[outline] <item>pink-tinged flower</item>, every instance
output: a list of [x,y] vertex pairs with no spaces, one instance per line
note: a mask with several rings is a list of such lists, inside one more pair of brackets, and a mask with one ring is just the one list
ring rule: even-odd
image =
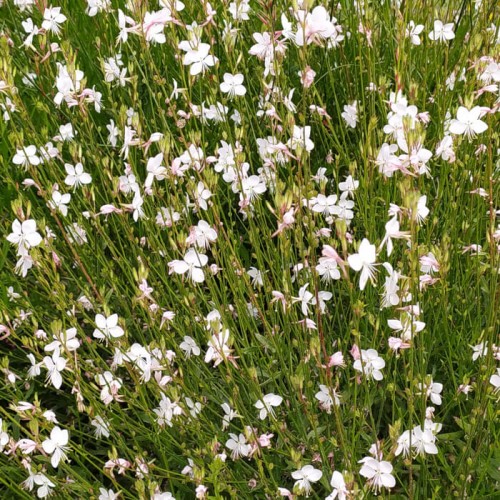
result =
[[269,433],[270,434],[263,434],[258,437],[258,441],[260,446],[266,448],[266,447],[270,447],[271,443],[271,440],[274,435]]
[[457,112],[457,118],[452,120],[449,127],[449,131],[453,134],[458,135],[466,135],[469,139],[475,137],[476,134],[482,133],[488,129],[487,124],[480,119],[483,109],[477,105],[470,110],[462,106],[460,106]]
[[369,278],[373,283],[375,276],[375,267],[374,265],[376,261],[376,247],[370,243],[368,239],[364,238],[359,246],[358,253],[350,255],[348,259],[349,266],[355,271],[361,271],[360,281],[359,285],[361,291],[363,291]]
[[292,478],[296,480],[294,487],[294,492],[308,496],[312,489],[312,484],[320,480],[322,476],[322,471],[314,468],[312,465],[305,465],[300,469],[296,471],[292,472]]
[[299,72],[298,74],[300,78],[301,83],[304,88],[309,88],[312,84],[316,75],[316,72],[309,66],[307,66],[304,70]]
[[392,475],[393,467],[389,462],[376,460],[375,458],[370,457],[366,457],[358,462],[363,464],[359,474],[368,479],[369,484],[377,491],[384,487],[387,488],[391,488],[395,486],[396,482],[394,476]]
[[328,366],[329,367],[344,367],[346,366],[342,352],[338,351],[329,357]]
[[95,321],[97,328],[94,330],[93,335],[94,338],[107,341],[113,338],[118,338],[124,335],[124,331],[118,324],[118,315],[113,313],[110,317],[106,317],[101,314],[97,314],[95,317]]
[[401,349],[401,350],[410,348],[412,346],[408,342],[404,342],[401,338],[393,337],[389,337],[388,342],[388,344],[389,348],[396,352]]
[[361,354],[360,350],[357,344],[354,344],[351,349],[350,352],[351,355],[355,361],[359,359]]
[[440,266],[437,260],[431,251],[428,254],[421,257],[419,261],[420,263],[420,268],[421,272],[428,274],[433,274],[439,272]]
[[69,449],[67,445],[69,441],[69,435],[68,431],[55,426],[52,430],[49,438],[42,442],[42,447],[45,452],[51,456],[51,463],[54,468],[57,468],[60,461],[63,460],[63,461],[67,459],[65,452]]

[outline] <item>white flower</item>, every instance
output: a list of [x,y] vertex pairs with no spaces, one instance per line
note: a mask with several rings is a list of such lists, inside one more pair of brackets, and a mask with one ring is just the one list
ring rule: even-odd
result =
[[32,145],[25,148],[16,150],[16,153],[13,158],[13,163],[16,165],[20,165],[24,167],[24,168],[28,168],[30,164],[34,166],[39,165],[41,162],[40,158],[36,155],[37,151],[36,146]]
[[441,393],[443,389],[443,384],[439,383],[435,383],[431,378],[426,384],[419,383],[418,386],[419,390],[425,392],[427,398],[431,397],[430,398],[433,404],[437,405],[441,405],[442,403]]
[[91,421],[91,426],[92,424],[95,428],[94,435],[95,433],[96,438],[100,439],[103,435],[106,439],[110,436],[110,432],[109,423],[103,419],[104,418],[98,415],[93,419]]
[[101,487],[99,490],[100,496],[99,494],[98,500],[118,500],[120,495],[120,492],[116,493],[111,489],[106,490],[106,489]]
[[157,417],[157,421],[160,426],[164,426],[166,424],[170,427],[172,427],[174,418],[183,414],[183,410],[175,401],[171,401],[169,397],[162,393],[160,402],[159,407],[153,410]]
[[199,254],[195,249],[191,248],[187,252],[182,260],[175,260],[168,263],[169,269],[177,274],[183,274],[187,273],[189,278],[195,283],[201,283],[206,279],[202,269],[208,262],[208,257],[203,254]]
[[258,400],[254,405],[254,407],[260,410],[259,415],[259,419],[263,420],[268,417],[268,413],[274,416],[273,407],[277,407],[282,404],[283,399],[281,396],[271,393],[269,393],[262,398],[262,400]]
[[69,449],[67,445],[69,440],[69,435],[68,431],[55,426],[52,430],[49,438],[42,442],[42,447],[45,452],[51,456],[51,463],[54,468],[56,468],[61,460],[65,461],[66,457],[65,452]]
[[51,209],[59,211],[63,216],[67,216],[68,210],[67,204],[70,202],[71,197],[70,193],[62,194],[57,190],[52,193],[52,197],[51,201],[49,201],[48,205]]
[[361,271],[360,281],[359,285],[361,291],[363,291],[369,278],[373,282],[375,275],[375,269],[374,265],[376,261],[376,247],[370,243],[368,239],[364,238],[359,246],[358,253],[354,254],[348,256],[348,262],[350,267],[355,271]]
[[67,18],[61,12],[61,7],[50,7],[45,9],[44,14],[44,20],[42,23],[41,27],[47,31],[52,32],[56,35],[58,35],[60,31],[60,27],[59,24],[65,22]]
[[147,177],[145,183],[145,187],[151,187],[154,179],[158,180],[162,180],[166,178],[167,170],[162,164],[163,160],[163,153],[160,153],[153,158],[149,158],[147,164]]
[[333,406],[340,406],[340,399],[335,390],[334,389],[322,384],[319,384],[320,391],[315,394],[315,398],[319,401],[319,406],[328,413],[330,413]]
[[208,206],[207,201],[211,198],[212,194],[209,189],[206,188],[202,181],[200,181],[197,185],[196,193],[195,194],[197,203],[199,207],[203,210],[207,210]]
[[210,45],[205,43],[200,43],[196,49],[192,48],[188,50],[184,56],[183,61],[183,65],[190,65],[190,74],[193,76],[197,75],[203,72],[210,67],[215,65],[218,60],[216,57],[209,54],[210,49]]
[[422,430],[422,429],[419,425],[413,429],[412,434],[412,446],[416,451],[418,455],[431,454],[437,454],[438,450],[435,444],[436,439],[433,432],[429,429]]
[[[262,178],[256,175],[252,175],[245,178],[241,181],[241,197],[246,200],[250,202],[254,201],[256,199],[267,190],[265,182]],[[233,191],[235,188],[239,188],[239,183],[237,182],[233,184]]]
[[236,411],[232,409],[228,403],[224,403],[220,405],[224,412],[224,415],[222,423],[222,429],[224,430],[228,427],[230,422],[235,418],[240,416]]
[[93,335],[94,338],[107,341],[112,338],[118,338],[124,335],[124,331],[118,324],[118,315],[113,313],[110,317],[106,317],[101,314],[97,314],[95,317],[95,321],[97,328],[94,330]]
[[288,141],[287,145],[294,150],[299,147],[305,149],[308,153],[314,148],[314,144],[310,138],[311,128],[310,126],[301,127],[294,125],[293,128],[293,134],[292,138]]
[[340,273],[337,262],[334,258],[328,257],[320,257],[318,261],[318,265],[316,266],[316,270],[321,277],[325,281],[336,280],[340,279]]
[[50,489],[56,486],[48,477],[41,473],[39,473],[33,476],[33,483],[38,486],[37,493],[38,498],[45,498],[51,495],[52,490]]
[[427,196],[423,194],[419,199],[417,203],[417,212],[416,214],[418,223],[422,223],[425,218],[427,217],[430,212],[430,211],[426,205],[427,200]]
[[117,394],[122,385],[122,378],[115,378],[110,371],[103,372],[105,373],[97,375],[97,382],[102,389],[101,390],[100,396],[105,405],[107,405],[113,401],[113,399],[117,399],[119,398],[118,394]]
[[415,25],[414,21],[412,19],[408,24],[406,30],[406,37],[409,37],[413,45],[420,45],[421,41],[420,42],[420,38],[418,35],[423,31],[424,27],[423,25]]
[[344,106],[344,111],[340,114],[345,121],[348,126],[352,128],[355,128],[358,121],[357,101],[353,101],[352,103]]
[[331,478],[330,483],[333,489],[332,493],[324,500],[336,500],[334,499],[343,500],[347,500],[351,492],[347,488],[343,475],[338,471],[334,471]]
[[226,442],[226,446],[231,452],[231,458],[236,461],[240,456],[245,457],[249,456],[251,451],[251,445],[247,443],[245,436],[241,433],[237,435],[233,433],[229,433],[230,439]]
[[47,353],[55,350],[57,349],[60,351],[61,347],[71,352],[77,350],[80,346],[80,342],[77,337],[77,329],[73,327],[68,329],[53,336],[54,341],[45,346],[44,349]]
[[66,123],[68,124],[62,125],[59,128],[59,135],[53,137],[53,140],[58,141],[72,141],[74,138],[76,133],[75,132],[71,123]]
[[488,343],[482,342],[474,346],[472,346],[473,351],[472,360],[475,361],[479,358],[482,357],[486,356],[488,352]]
[[244,76],[240,73],[233,75],[229,73],[225,73],[223,76],[224,81],[220,84],[220,88],[223,93],[229,94],[229,97],[232,98],[236,96],[242,96],[246,94],[246,89],[244,85],[243,86]]
[[62,384],[62,377],[60,372],[64,370],[68,361],[60,356],[59,349],[56,349],[50,358],[48,355],[43,358],[43,362],[48,372],[47,377],[51,382],[56,389],[60,388]]
[[210,244],[216,241],[217,237],[217,231],[210,226],[205,220],[200,220],[196,226],[192,227],[190,235],[186,241],[190,244],[194,244],[200,248],[208,248]]
[[82,185],[87,185],[91,183],[92,179],[90,175],[83,170],[83,165],[80,163],[78,163],[74,166],[70,164],[65,164],[65,168],[67,175],[65,179],[65,184],[71,187],[76,188]]
[[453,138],[449,135],[445,135],[436,148],[435,152],[436,156],[441,158],[445,161],[452,163],[455,161],[456,157],[455,153],[453,149]]
[[362,372],[367,378],[372,378],[378,381],[383,380],[383,375],[381,371],[385,366],[385,361],[380,357],[375,349],[369,349],[367,350],[361,350],[361,357],[353,363],[353,368],[358,371]]
[[455,24],[451,23],[443,24],[443,22],[439,20],[434,20],[434,28],[429,34],[429,38],[434,41],[443,42],[455,38],[455,35],[453,31],[454,25]]
[[398,439],[397,442],[397,448],[395,452],[395,456],[399,456],[402,452],[405,458],[409,455],[410,451],[410,442],[411,434],[409,430],[405,430]]
[[254,267],[250,267],[247,273],[252,279],[252,284],[254,287],[256,286],[260,287],[263,286],[263,279],[262,272],[258,269]]
[[86,11],[87,15],[91,17],[95,16],[98,12],[107,11],[111,8],[111,4],[110,0],[87,0],[87,4],[88,4]]
[[196,402],[191,399],[192,398],[186,397],[185,400],[186,404],[189,409],[190,414],[193,418],[197,418],[198,414],[202,411],[202,406],[200,402]]
[[488,127],[486,123],[479,119],[481,115],[482,111],[481,107],[476,106],[469,110],[461,105],[457,112],[457,118],[452,120],[449,127],[449,131],[453,134],[458,135],[465,135],[469,138],[473,138],[477,134],[482,133],[488,129]]
[[193,338],[189,336],[184,336],[183,341],[179,346],[184,352],[186,356],[186,358],[189,358],[192,354],[196,356],[200,356],[200,349]]
[[312,293],[307,290],[309,283],[300,288],[298,297],[292,297],[293,301],[301,303],[301,307],[302,313],[307,317],[309,313],[309,305],[315,297]]
[[365,457],[358,463],[364,463],[359,474],[367,478],[376,491],[380,490],[382,487],[391,488],[396,484],[394,476],[392,474],[393,467],[389,462],[376,460],[375,458],[369,457]]
[[326,216],[333,215],[338,215],[340,211],[338,206],[336,205],[337,201],[337,195],[332,195],[326,196],[322,194],[319,194],[311,200],[312,204],[313,202],[312,211],[317,213],[321,213]]
[[232,351],[229,347],[228,344],[230,333],[229,329],[225,329],[217,334],[212,335],[212,337],[208,343],[208,349],[205,356],[205,362],[207,363],[214,362],[214,368],[229,357]]
[[228,9],[234,20],[241,21],[249,20],[248,12],[250,11],[249,0],[236,0],[236,2],[231,2]]
[[499,391],[500,391],[500,368],[497,368],[497,373],[492,375],[491,376],[489,380],[490,384],[493,385],[495,393]]
[[343,192],[343,193],[347,193],[347,195],[352,197],[354,193],[354,191],[356,191],[359,186],[359,181],[354,179],[351,175],[348,175],[345,180],[345,181],[339,183],[339,190]]
[[4,448],[8,443],[10,439],[9,436],[3,427],[3,421],[1,417],[0,419],[0,452],[2,452]]
[[39,245],[42,241],[42,237],[36,230],[36,221],[32,219],[29,219],[21,223],[17,218],[12,224],[12,233],[6,237],[9,242],[18,246],[18,248],[24,248],[28,249]]
[[312,484],[320,480],[322,476],[322,471],[314,468],[312,465],[305,465],[300,469],[296,471],[292,472],[292,478],[296,480],[294,487],[294,491],[296,491],[300,494],[304,494],[308,496],[312,489]]

